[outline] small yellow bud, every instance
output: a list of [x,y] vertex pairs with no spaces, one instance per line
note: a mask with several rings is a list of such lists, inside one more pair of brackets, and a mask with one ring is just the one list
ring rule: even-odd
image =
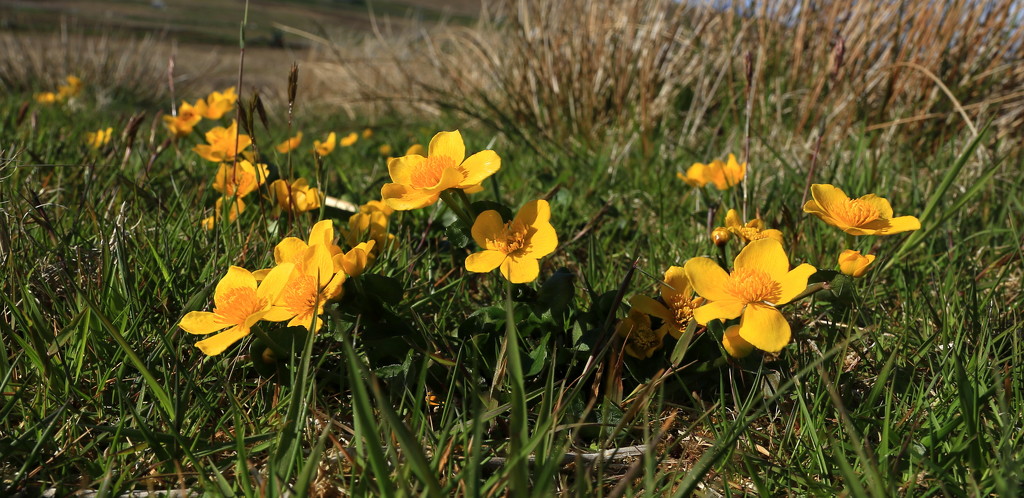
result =
[[857,278],[861,277],[869,270],[871,265],[875,259],[876,255],[870,255],[864,256],[858,251],[851,250],[847,249],[842,252],[838,258],[838,264],[841,272],[852,277]]
[[723,227],[718,227],[713,230],[711,235],[713,243],[717,246],[722,246],[726,244],[731,238],[731,234],[729,230]]

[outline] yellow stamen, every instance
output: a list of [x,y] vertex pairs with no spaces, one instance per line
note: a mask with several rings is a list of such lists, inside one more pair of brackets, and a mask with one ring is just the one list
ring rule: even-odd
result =
[[244,287],[230,289],[221,299],[221,306],[216,307],[213,312],[222,318],[224,323],[236,325],[241,324],[251,315],[263,309],[266,305],[266,300],[257,297],[255,289]]
[[736,268],[730,276],[725,290],[746,303],[765,301],[772,303],[778,300],[781,290],[781,285],[775,281],[763,270],[749,268]]
[[460,168],[453,158],[446,156],[429,156],[412,172],[410,185],[415,188],[422,189],[433,187],[437,185],[440,181],[444,171],[450,168]]
[[876,207],[857,199],[853,199],[841,204],[837,205],[834,214],[836,218],[850,226],[862,226],[875,220],[879,219],[880,214]]
[[514,221],[516,220],[505,223],[497,239],[487,239],[487,249],[500,251],[506,254],[511,254],[525,247],[527,242],[526,239],[529,227],[519,221]]
[[283,291],[279,302],[283,303],[285,308],[294,313],[301,318],[309,317],[317,308],[319,294],[316,279],[310,275],[301,275],[296,277]]

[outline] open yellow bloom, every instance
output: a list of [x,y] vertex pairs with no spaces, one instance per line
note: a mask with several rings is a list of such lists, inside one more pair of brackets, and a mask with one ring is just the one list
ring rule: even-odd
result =
[[326,303],[331,300],[340,298],[345,277],[344,272],[335,272],[330,252],[324,244],[315,244],[308,247],[302,254],[302,264],[295,267],[283,289],[273,303],[273,307],[262,319],[269,321],[279,321],[290,320],[287,326],[302,326],[313,332],[319,331],[323,321],[318,319],[313,325],[314,318],[322,314]]
[[213,188],[225,196],[233,196],[244,197],[258,188],[264,183],[269,173],[266,163],[253,165],[250,161],[242,159],[234,164],[228,163],[221,163],[215,177]]
[[414,154],[388,160],[389,173],[393,182],[384,185],[381,191],[383,200],[395,210],[410,210],[428,206],[436,202],[443,191],[451,188],[477,192],[482,181],[500,169],[500,159],[494,151],[484,150],[465,159],[465,146],[461,135],[458,131],[437,133],[430,143],[427,157]]
[[191,134],[195,125],[199,123],[202,119],[201,113],[193,106],[187,102],[182,102],[178,109],[177,116],[170,116],[166,115],[162,118],[166,127],[174,136],[179,138]]
[[196,343],[202,352],[211,356],[220,354],[229,346],[248,335],[252,326],[265,317],[287,282],[293,270],[293,265],[288,264],[275,267],[259,285],[249,270],[232,265],[226,274],[217,285],[214,296],[215,307],[212,312],[194,311],[185,315],[179,324],[182,329],[191,334],[206,335],[223,330],[221,333]]
[[300,130],[295,136],[287,139],[274,147],[280,153],[285,154],[293,150],[300,145],[303,137],[303,134]]
[[696,293],[710,301],[694,311],[694,318],[702,325],[714,319],[730,320],[742,316],[738,331],[740,337],[756,347],[772,353],[781,350],[790,340],[791,330],[787,321],[775,307],[789,302],[806,289],[808,278],[817,270],[812,266],[804,263],[790,271],[787,256],[781,244],[776,240],[768,238],[752,241],[736,256],[732,273],[727,273],[713,260],[702,257],[690,258],[683,267]]
[[770,238],[782,243],[783,239],[781,231],[774,229],[764,229],[764,222],[757,217],[744,224],[741,220],[737,211],[731,208],[726,215],[725,224],[724,228],[733,234],[741,238],[748,243],[752,241],[766,238]]
[[857,278],[862,277],[869,269],[876,257],[875,255],[863,255],[858,251],[846,249],[842,252],[838,258],[838,264],[841,272],[852,277]]
[[728,162],[724,162],[718,159],[713,160],[710,164],[695,163],[684,173],[677,173],[677,177],[692,186],[701,187],[711,183],[719,190],[725,190],[739,184],[744,179],[747,164],[738,162],[733,154],[729,154]]
[[[201,223],[206,230],[212,230],[219,219],[223,210],[223,204],[225,197],[221,196],[215,203],[214,213],[213,216],[205,218]],[[245,205],[241,197],[236,196],[229,210],[228,217],[229,222],[234,222],[238,217],[240,213],[244,211]]]
[[369,139],[374,135],[374,131],[370,128],[365,128],[362,133],[362,138],[365,139]]
[[229,127],[216,127],[205,133],[206,144],[197,145],[192,149],[206,160],[216,162],[231,162],[239,152],[243,151],[251,145],[252,141],[248,135],[238,133],[237,122],[233,120]]
[[893,217],[893,211],[887,199],[870,194],[851,200],[843,190],[828,184],[813,184],[811,188],[812,200],[807,201],[803,207],[804,211],[815,215],[825,222],[855,236],[864,235],[887,235],[920,229],[920,222],[916,217],[910,216]]
[[619,322],[615,329],[616,334],[624,339],[624,349],[627,354],[638,359],[650,358],[657,351],[663,347],[664,337],[668,331],[665,327],[661,327],[657,330],[652,330],[652,323],[648,314],[634,308],[630,310],[628,316]]
[[[274,258],[277,265],[288,263],[293,263],[298,271],[303,271],[305,252],[314,245],[323,245],[327,250],[330,257],[342,254],[342,249],[334,241],[334,234],[333,221],[328,219],[319,221],[311,228],[309,236],[306,241],[296,237],[287,237],[281,240],[274,248]],[[261,280],[271,269],[264,269],[254,272],[256,279]],[[339,262],[335,267],[335,272],[340,271],[341,267]]]
[[289,184],[286,180],[280,179],[276,180],[270,184],[270,191],[277,203],[278,208],[297,213],[308,211],[320,208],[325,195],[316,188],[309,186],[307,181],[303,178],[299,178]]
[[358,141],[358,136],[354,131],[341,139],[339,145],[342,147],[348,147],[353,145]]
[[346,253],[335,255],[333,259],[336,268],[340,265],[345,274],[351,277],[357,277],[363,273],[365,269],[372,265],[376,257],[374,250],[376,240],[371,240],[364,242],[358,244]]
[[324,141],[314,140],[314,152],[320,156],[325,156],[331,153],[335,149],[336,143],[336,133],[332,131]]
[[483,251],[469,255],[464,264],[468,271],[480,273],[489,272],[499,267],[501,274],[512,283],[523,283],[533,281],[539,274],[539,258],[554,252],[558,242],[554,227],[549,223],[550,213],[549,204],[544,200],[534,200],[523,206],[512,221],[505,223],[498,211],[490,210],[480,213],[473,224],[471,231],[474,239]]
[[664,281],[660,286],[661,302],[644,295],[637,295],[630,299],[631,308],[659,318],[665,323],[661,328],[665,328],[668,333],[678,340],[693,318],[693,311],[704,303],[704,298],[694,297],[691,285],[682,267],[672,266],[664,273]]
[[98,149],[106,145],[110,142],[112,135],[112,127],[108,127],[108,128],[95,131],[96,132],[87,132],[86,137],[86,141],[92,149]]
[[219,92],[215,91],[208,95],[205,100],[201,100],[197,105],[206,119],[219,119],[234,107],[238,97],[235,91],[235,87],[231,87],[223,92]]

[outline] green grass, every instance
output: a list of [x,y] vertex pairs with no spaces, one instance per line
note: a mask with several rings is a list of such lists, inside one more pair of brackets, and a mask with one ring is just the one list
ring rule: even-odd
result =
[[[706,208],[719,194],[698,192],[674,178],[675,172],[741,148],[722,136],[742,136],[743,120],[716,124],[727,132],[687,137],[698,149],[670,148],[676,133],[666,129],[645,155],[637,149],[612,159],[606,151],[538,150],[452,116],[377,121],[375,137],[335,151],[318,167],[306,151],[315,137],[362,130],[365,124],[332,114],[295,116],[307,139],[291,164],[330,194],[357,204],[377,199],[388,172],[375,147],[388,142],[397,152],[442,130],[462,128],[470,154],[493,142],[504,166],[473,199],[498,201],[513,209],[548,193],[561,247],[543,261],[540,281],[508,288],[498,274],[472,275],[462,269],[468,249],[443,228],[454,216],[439,206],[390,217],[397,243],[325,318],[325,328],[310,342],[263,327],[294,353],[273,366],[253,366],[254,335],[216,358],[203,356],[177,324],[188,311],[211,309],[214,286],[230,264],[255,270],[273,264],[273,247],[287,234],[305,238],[312,223],[328,217],[344,227],[348,214],[331,209],[274,220],[267,204],[254,201],[238,221],[207,232],[199,226],[218,195],[210,188],[215,167],[190,151],[199,134],[168,146],[160,123],[147,117],[130,141],[122,132],[131,112],[95,112],[87,90],[81,105],[68,108],[31,106],[23,120],[17,114],[30,95],[10,94],[0,99],[0,233],[2,274],[0,364],[0,467],[2,493],[56,487],[60,495],[87,488],[116,494],[136,489],[197,488],[213,494],[325,493],[339,487],[354,495],[684,495],[707,487],[722,494],[901,495],[1014,495],[1021,486],[1022,434],[1021,258],[1022,188],[1019,146],[967,135],[937,143],[929,155],[885,142],[882,135],[860,131],[821,154],[814,182],[834,183],[853,195],[875,192],[890,199],[897,213],[922,216],[920,233],[857,242],[879,256],[879,265],[846,294],[836,287],[784,308],[796,336],[781,353],[724,362],[714,327],[696,336],[680,363],[672,365],[673,339],[651,360],[622,359],[610,333],[633,294],[655,295],[655,282],[668,266],[717,252],[708,240]],[[751,158],[750,209],[785,234],[790,259],[830,270],[844,245],[842,234],[799,209],[807,173],[802,150],[765,142],[778,156]],[[270,146],[286,137],[285,109],[269,109],[270,130],[256,120],[254,138],[271,163],[287,164]],[[566,464],[562,456],[646,444],[640,458]],[[85,132],[114,125],[115,141],[98,153],[83,145]]]

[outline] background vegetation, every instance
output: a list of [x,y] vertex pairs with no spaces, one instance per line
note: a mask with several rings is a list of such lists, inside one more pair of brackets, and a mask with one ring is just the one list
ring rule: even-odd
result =
[[[172,33],[136,38],[130,29],[97,35],[90,25],[69,23],[63,33],[6,29],[0,50],[0,484],[3,493],[201,489],[220,494],[1014,495],[1022,485],[1021,3],[989,2],[778,2],[718,10],[668,2],[497,2],[476,21],[381,21],[364,34],[296,26],[283,49],[246,45],[240,104],[248,110],[256,86],[268,112],[267,126],[254,119],[253,136],[262,151],[289,135],[289,119],[311,137],[369,127],[375,136],[339,150],[321,164],[297,154],[294,165],[331,195],[358,204],[377,198],[388,177],[378,146],[424,143],[438,130],[462,129],[469,151],[493,148],[503,159],[485,194],[516,207],[535,197],[548,197],[560,242],[557,253],[543,261],[541,282],[519,289],[515,306],[504,308],[504,285],[495,275],[471,275],[462,271],[466,251],[445,237],[443,208],[393,215],[392,229],[400,241],[374,268],[391,279],[366,294],[381,304],[377,311],[348,314],[272,371],[256,370],[247,343],[208,359],[176,325],[187,311],[208,309],[213,285],[229,265],[262,268],[286,234],[304,237],[317,215],[275,221],[258,209],[210,233],[199,225],[216,195],[210,189],[213,170],[188,149],[198,138],[170,142],[159,117],[170,103],[238,82],[238,46],[215,53]],[[880,263],[850,294],[830,291],[787,310],[795,342],[780,353],[741,362],[705,361],[720,354],[711,332],[693,344],[686,362],[664,354],[644,363],[602,346],[625,307],[617,296],[651,292],[666,266],[711,253],[708,212],[741,206],[784,233],[792,261],[830,267],[843,245],[837,232],[799,210],[808,183],[834,183],[852,194],[877,193],[893,201],[897,214],[917,214],[923,230],[875,244]],[[674,175],[695,162],[735,153],[750,159],[745,198],[724,200],[692,189]],[[32,93],[52,87],[67,74],[76,74],[87,84],[81,97],[65,106],[37,106]],[[291,56],[302,57],[296,109],[290,119],[285,91]],[[112,145],[93,152],[83,142],[86,132],[113,126]],[[501,351],[506,324],[515,323],[517,351]],[[319,215],[344,222],[347,213],[326,209]],[[176,49],[173,90],[166,69]],[[214,53],[208,63],[182,54]]]

